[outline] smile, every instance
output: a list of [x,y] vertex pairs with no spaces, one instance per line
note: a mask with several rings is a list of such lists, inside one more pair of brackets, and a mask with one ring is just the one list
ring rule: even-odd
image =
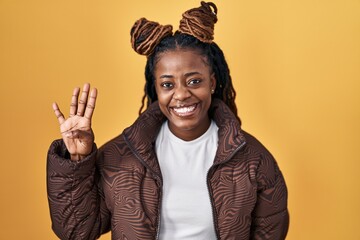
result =
[[172,108],[174,113],[178,116],[182,117],[192,115],[196,109],[197,108],[197,104],[194,104],[194,105],[178,107],[174,107]]

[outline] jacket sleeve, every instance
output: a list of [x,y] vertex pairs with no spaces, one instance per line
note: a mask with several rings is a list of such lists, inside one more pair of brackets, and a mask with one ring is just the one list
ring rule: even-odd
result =
[[92,152],[87,158],[77,162],[70,160],[65,145],[62,140],[56,140],[51,144],[47,158],[47,185],[48,199],[53,230],[60,239],[96,239],[103,233],[109,231],[110,219],[110,214],[106,207],[102,190],[100,183],[100,176],[95,165],[97,151],[95,143]]
[[264,154],[261,154],[261,159],[257,173],[257,183],[258,187],[257,196],[257,202],[253,214],[252,228],[251,235],[251,239],[262,240],[266,239],[273,240],[284,240],[287,234],[289,225],[289,216],[287,206],[287,188],[282,174],[276,162],[273,158],[270,153],[266,151]]

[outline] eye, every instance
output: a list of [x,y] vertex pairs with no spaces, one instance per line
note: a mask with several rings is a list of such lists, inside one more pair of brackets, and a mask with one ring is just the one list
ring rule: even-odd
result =
[[171,89],[173,86],[173,84],[169,82],[164,82],[160,84],[161,87],[167,89]]
[[188,84],[189,85],[196,85],[200,83],[202,81],[199,79],[193,79],[189,81]]

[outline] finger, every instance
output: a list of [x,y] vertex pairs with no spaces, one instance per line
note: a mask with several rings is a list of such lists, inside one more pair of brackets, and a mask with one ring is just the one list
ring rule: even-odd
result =
[[64,123],[65,121],[64,115],[63,115],[58,106],[57,103],[53,103],[52,107],[57,118],[60,124]]
[[73,90],[73,94],[71,99],[70,110],[70,117],[74,116],[75,115],[77,110],[78,98],[80,90],[80,88],[76,88]]
[[86,108],[84,116],[85,116],[85,118],[91,119],[93,114],[96,103],[97,93],[97,89],[95,88],[94,87],[91,91]]
[[87,84],[84,84],[80,99],[78,104],[77,113],[78,116],[83,116],[85,108],[87,101],[89,91],[90,87],[90,84],[86,83]]

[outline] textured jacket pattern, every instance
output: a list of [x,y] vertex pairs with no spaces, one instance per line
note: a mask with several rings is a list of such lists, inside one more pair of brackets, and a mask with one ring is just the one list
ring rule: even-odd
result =
[[[60,239],[95,239],[111,229],[113,239],[158,239],[162,198],[162,177],[155,151],[155,141],[162,124],[166,119],[155,102],[128,128],[120,135],[107,143],[98,150],[95,145],[90,156],[78,162],[70,160],[63,141],[57,140],[50,146],[47,163],[47,179],[48,197],[53,230]],[[219,100],[213,100],[209,113],[219,128],[219,138],[218,147],[214,163],[208,172],[207,183],[213,211],[214,225],[218,239],[232,240],[261,239],[277,240],[284,239],[287,233],[289,221],[287,206],[287,190],[285,182],[276,162],[272,156],[260,142],[240,128],[240,124],[225,104]]]

